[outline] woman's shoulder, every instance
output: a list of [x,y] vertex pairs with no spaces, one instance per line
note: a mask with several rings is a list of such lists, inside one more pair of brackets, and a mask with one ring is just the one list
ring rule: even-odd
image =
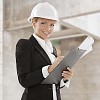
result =
[[27,49],[31,47],[31,43],[30,43],[29,39],[22,39],[18,40],[18,41],[16,45],[16,47],[20,47],[24,49],[27,48]]
[[18,44],[23,44],[21,45],[26,44],[30,41],[27,39],[19,39],[17,43]]

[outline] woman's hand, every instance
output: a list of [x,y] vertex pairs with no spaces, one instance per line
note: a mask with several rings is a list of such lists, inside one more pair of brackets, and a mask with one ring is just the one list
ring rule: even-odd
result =
[[67,70],[62,72],[62,76],[64,81],[69,80],[71,79],[74,73],[73,70],[68,67]]
[[57,57],[52,65],[48,67],[48,72],[50,73],[61,61],[64,57],[65,56],[60,56],[58,57]]

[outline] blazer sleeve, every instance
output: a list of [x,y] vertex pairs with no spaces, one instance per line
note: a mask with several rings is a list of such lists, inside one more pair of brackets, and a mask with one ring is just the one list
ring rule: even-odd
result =
[[29,41],[29,40],[22,39],[20,40],[19,40],[16,46],[16,63],[18,78],[19,82],[23,87],[27,88],[41,83],[44,79],[43,75],[42,74],[42,69],[39,69],[33,72],[31,72],[31,45]]

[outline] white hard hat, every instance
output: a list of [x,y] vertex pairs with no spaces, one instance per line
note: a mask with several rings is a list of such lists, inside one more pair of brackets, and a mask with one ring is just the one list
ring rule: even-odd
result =
[[58,15],[56,10],[52,5],[47,2],[43,2],[45,3],[38,3],[32,10],[30,17],[29,16],[28,21],[32,23],[32,19],[36,17],[44,18],[53,20],[60,21],[58,19]]

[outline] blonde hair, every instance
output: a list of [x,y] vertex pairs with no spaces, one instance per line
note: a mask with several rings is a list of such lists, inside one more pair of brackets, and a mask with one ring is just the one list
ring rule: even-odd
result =
[[38,22],[36,21],[40,18],[36,17],[32,19],[32,22]]

